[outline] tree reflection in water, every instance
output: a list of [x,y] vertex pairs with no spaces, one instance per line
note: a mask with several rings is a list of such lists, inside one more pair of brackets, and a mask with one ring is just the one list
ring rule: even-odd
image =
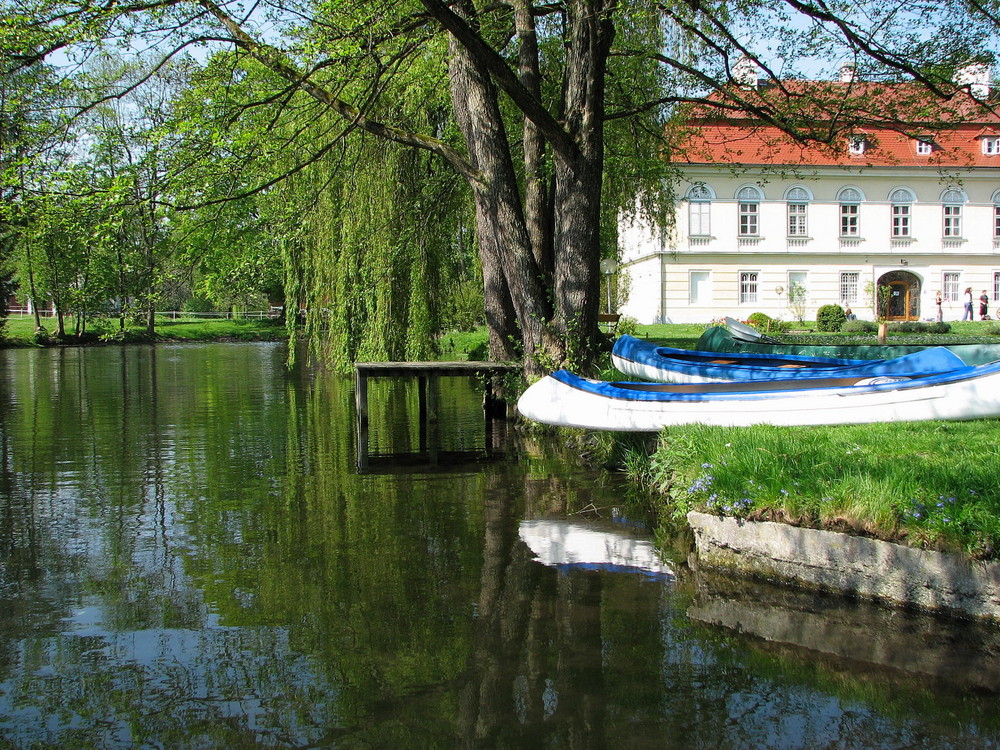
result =
[[[360,475],[355,471],[350,382],[315,370],[284,371],[282,347],[270,344],[1,352],[0,382],[0,746],[169,747],[331,746],[344,747],[633,747],[991,747],[1000,733],[989,633],[892,612],[894,644],[910,638],[952,643],[919,662],[874,658],[889,648],[843,650],[849,633],[890,632],[869,606],[851,605],[864,616],[850,620],[846,609],[769,597],[741,583],[721,589],[675,560],[676,582],[635,574],[546,567],[518,535],[522,519],[561,518],[594,507],[606,522],[627,491],[613,476],[582,471],[552,444],[511,433],[506,457],[455,466]],[[478,387],[450,381],[440,401],[449,409],[442,430],[455,447],[483,441]],[[415,395],[391,387],[371,407],[387,445],[413,445],[413,426],[396,422]],[[925,668],[934,659],[950,669],[978,669],[982,679],[949,682]]]

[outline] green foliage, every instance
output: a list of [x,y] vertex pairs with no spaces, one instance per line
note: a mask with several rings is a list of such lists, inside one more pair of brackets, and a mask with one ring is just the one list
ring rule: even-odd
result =
[[951,328],[950,324],[944,322],[938,323],[929,323],[918,321],[901,321],[899,322],[893,322],[888,324],[888,330],[896,333],[913,334],[926,334],[930,333],[939,334],[945,334],[950,332]]
[[755,312],[750,314],[747,320],[748,324],[759,331],[763,332],[767,332],[771,331],[774,322],[772,318],[766,314],[761,312]]
[[821,332],[833,332],[840,331],[846,320],[846,314],[844,310],[840,305],[834,304],[828,304],[820,307],[817,311],[817,329]]
[[843,333],[876,333],[878,329],[878,325],[871,321],[858,319],[854,320],[845,320],[840,329]]
[[622,316],[619,320],[615,328],[615,332],[616,336],[621,336],[626,335],[633,336],[637,336],[639,332],[639,325],[637,319],[627,316]]
[[788,290],[788,308],[792,311],[797,322],[801,325],[804,319],[807,300],[807,293],[806,289],[803,285],[796,282],[790,282]]
[[470,332],[475,330],[485,324],[483,293],[481,280],[477,279],[459,280],[450,290],[443,300],[441,314],[441,330],[452,330]]
[[182,306],[182,310],[186,312],[210,312],[214,310],[214,307],[208,298],[196,295],[189,298]]

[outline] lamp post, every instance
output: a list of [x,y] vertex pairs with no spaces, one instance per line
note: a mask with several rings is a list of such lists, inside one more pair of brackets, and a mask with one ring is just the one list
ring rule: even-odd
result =
[[610,277],[617,271],[617,261],[612,258],[607,258],[600,261],[600,270],[602,274],[604,274],[606,280],[608,307],[606,312],[610,315],[612,313],[611,304],[611,286]]

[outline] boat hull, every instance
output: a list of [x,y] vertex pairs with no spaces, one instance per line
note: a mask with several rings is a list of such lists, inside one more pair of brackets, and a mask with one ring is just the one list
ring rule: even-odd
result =
[[[778,354],[874,360],[879,359],[890,359],[926,349],[928,346],[912,345],[816,345],[784,344],[742,340],[723,327],[712,326],[698,340],[696,348],[703,351]],[[981,365],[1000,360],[1000,344],[957,344],[944,347],[961,358],[966,365]]]
[[644,383],[610,383],[588,380],[562,370],[545,377],[528,388],[518,402],[518,411],[525,417],[545,424],[599,430],[649,432],[669,426],[698,423],[721,426],[747,426],[761,424],[788,426],[853,424],[934,420],[958,421],[1000,416],[1000,363],[918,378],[833,379],[818,387],[779,381],[753,384],[675,385]]
[[832,377],[895,375],[926,375],[965,367],[965,363],[956,355],[942,347],[934,347],[893,359],[877,360],[813,357],[779,354],[737,352],[722,354],[715,352],[661,347],[649,342],[629,336],[621,336],[616,340],[612,356],[614,367],[626,375],[658,382],[687,383],[701,383],[825,378]]

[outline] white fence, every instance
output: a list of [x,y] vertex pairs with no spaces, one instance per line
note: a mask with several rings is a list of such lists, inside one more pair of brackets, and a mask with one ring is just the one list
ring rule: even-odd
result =
[[[266,311],[218,312],[161,311],[156,312],[157,319],[179,320],[184,319],[190,320],[195,319],[238,319],[251,320],[274,319],[281,317],[281,308],[272,308]],[[29,307],[10,307],[8,314],[9,318],[22,318],[31,317],[35,314]],[[51,310],[42,310],[39,315],[44,318],[55,318],[55,312]],[[117,318],[116,314],[90,314],[90,318]]]

